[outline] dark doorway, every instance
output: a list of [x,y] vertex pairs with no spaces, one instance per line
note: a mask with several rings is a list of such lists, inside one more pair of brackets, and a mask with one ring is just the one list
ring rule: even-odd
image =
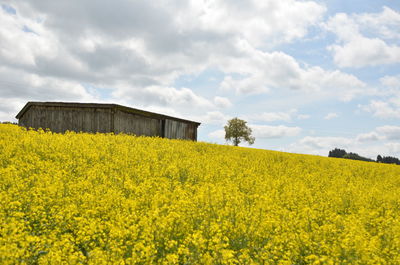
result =
[[165,125],[166,121],[164,120],[162,120],[161,123],[161,137],[164,138],[165,138]]

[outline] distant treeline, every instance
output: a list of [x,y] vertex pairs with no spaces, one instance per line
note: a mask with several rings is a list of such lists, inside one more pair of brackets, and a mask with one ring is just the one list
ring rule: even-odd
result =
[[7,121],[2,121],[4,122],[0,122],[2,124],[12,124],[16,125],[19,123]]
[[398,158],[389,156],[384,156],[378,155],[376,160],[371,159],[369,158],[363,157],[355,153],[349,152],[348,154],[344,149],[340,149],[336,148],[330,151],[328,157],[332,157],[349,159],[356,160],[371,162],[375,162],[391,164],[395,164],[400,165],[400,161]]

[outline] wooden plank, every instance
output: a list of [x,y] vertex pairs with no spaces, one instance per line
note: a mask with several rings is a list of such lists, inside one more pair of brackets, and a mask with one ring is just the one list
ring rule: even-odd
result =
[[40,128],[44,129],[48,128],[54,132],[65,132],[65,130],[91,132],[110,132],[121,133],[119,132],[132,133],[138,135],[157,136],[174,139],[185,139],[196,140],[197,136],[197,124],[184,122],[180,120],[172,119],[166,119],[162,120],[143,116],[118,110],[99,108],[84,108],[53,105],[49,106],[33,105],[19,118],[19,123],[27,127]]
[[140,136],[140,135],[153,136],[158,136],[160,129],[160,125],[159,120],[128,113],[120,111],[115,111],[115,120],[114,125],[117,132],[131,133]]
[[32,107],[36,106],[40,106],[46,108],[56,107],[63,108],[72,108],[85,110],[97,108],[108,109],[112,109],[117,110],[131,114],[139,115],[145,117],[158,120],[165,119],[173,120],[178,122],[191,123],[198,125],[200,125],[200,123],[192,121],[174,117],[164,115],[147,111],[141,110],[115,104],[83,103],[77,103],[55,102],[28,102],[18,114],[17,114],[16,118],[19,119]]

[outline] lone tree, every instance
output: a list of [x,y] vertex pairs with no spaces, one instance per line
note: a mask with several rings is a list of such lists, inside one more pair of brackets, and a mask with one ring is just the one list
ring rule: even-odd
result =
[[238,146],[242,141],[247,141],[250,145],[254,143],[255,139],[251,134],[252,132],[251,128],[249,128],[246,124],[247,122],[243,120],[236,118],[232,118],[234,119],[229,120],[226,126],[224,126],[225,132],[225,139],[233,142],[234,146]]

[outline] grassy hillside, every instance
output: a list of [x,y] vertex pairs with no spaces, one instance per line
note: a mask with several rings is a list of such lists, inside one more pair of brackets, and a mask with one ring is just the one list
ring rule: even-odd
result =
[[0,260],[2,264],[27,263],[52,264],[69,263],[99,264],[150,263],[179,264],[310,264],[379,264],[400,264],[400,166],[345,160],[174,140],[116,135],[68,133],[64,135],[40,131],[27,131],[15,125],[0,125],[0,197],[1,201]]

